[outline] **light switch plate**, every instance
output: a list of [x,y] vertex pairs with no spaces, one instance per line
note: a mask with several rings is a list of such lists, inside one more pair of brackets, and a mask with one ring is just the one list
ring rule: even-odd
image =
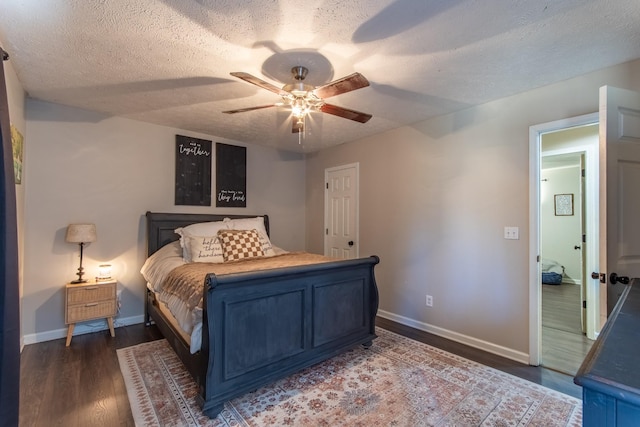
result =
[[504,239],[518,240],[519,238],[519,227],[507,226],[508,227],[504,227]]

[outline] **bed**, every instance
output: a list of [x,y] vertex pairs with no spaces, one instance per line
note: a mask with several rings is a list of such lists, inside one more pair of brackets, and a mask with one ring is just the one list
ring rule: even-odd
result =
[[542,260],[541,273],[542,284],[555,285],[561,285],[564,275],[564,266],[563,266],[555,260],[543,258]]
[[[148,286],[145,301],[145,324],[154,322],[176,352],[199,386],[199,403],[206,415],[213,418],[222,410],[225,402],[305,368],[330,358],[358,345],[369,347],[375,338],[375,318],[378,307],[378,293],[373,270],[379,262],[377,255],[365,258],[346,260],[332,260],[313,264],[218,275],[211,273],[207,274],[202,285],[202,328],[200,349],[194,353],[185,333],[166,312],[153,289]],[[180,238],[173,230],[198,223],[255,217],[246,215],[174,214],[146,212],[148,256]],[[268,217],[264,216],[264,228],[269,233]]]

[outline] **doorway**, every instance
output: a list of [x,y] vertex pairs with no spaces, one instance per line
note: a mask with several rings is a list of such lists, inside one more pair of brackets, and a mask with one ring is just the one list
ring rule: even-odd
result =
[[[598,135],[597,126],[587,126],[558,131],[542,135],[542,149],[540,199],[541,285],[542,334],[541,365],[574,376],[593,343],[586,335],[586,288],[587,284],[584,257],[587,251],[583,241],[586,234],[584,208],[586,204],[584,186],[588,172],[584,160],[586,155],[584,151],[571,151],[575,142],[591,139],[597,142]],[[558,143],[569,145],[561,154],[551,154]]]
[[344,259],[351,259],[359,257],[359,163],[355,163],[325,169],[325,228],[324,251],[326,256]]
[[[598,290],[590,289],[595,283],[585,274],[598,264],[598,113],[586,115],[530,127],[530,251],[532,255],[530,265],[530,365],[541,365],[574,374],[599,330],[599,313]],[[572,310],[572,335],[563,337],[563,328],[549,340],[549,334],[543,334],[543,323],[549,326],[549,319],[544,319],[543,294],[542,273],[552,263],[560,277],[560,287],[553,290],[567,289],[573,296],[563,302],[556,301],[552,303],[560,306],[559,313],[564,315],[567,310],[562,309],[562,303]],[[542,203],[543,195],[546,200],[545,215],[554,217],[557,237],[562,234],[558,230],[566,231],[568,223],[573,222],[573,235],[554,242],[543,242],[543,208]],[[561,189],[550,186],[550,175],[556,181],[568,174],[573,176],[573,187]],[[546,354],[546,349],[553,349],[556,354]],[[584,183],[581,178],[583,168],[585,172]],[[583,300],[586,307],[582,309]]]

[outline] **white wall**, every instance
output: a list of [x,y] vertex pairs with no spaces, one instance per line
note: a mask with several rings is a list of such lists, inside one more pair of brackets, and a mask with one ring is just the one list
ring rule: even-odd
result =
[[[277,245],[289,250],[304,250],[305,217],[304,183],[305,165],[304,156],[175,129],[100,114],[55,104],[28,99],[26,106],[27,115],[26,174],[24,306],[22,321],[26,343],[64,336],[64,284],[76,278],[78,263],[78,246],[65,243],[64,238],[67,224],[77,222],[91,222],[97,224],[98,242],[86,244],[84,266],[89,278],[96,273],[98,263],[111,262],[122,293],[122,308],[115,325],[142,321],[144,282],[139,272],[146,256],[146,228],[144,215],[146,211],[168,212],[268,214],[270,218],[272,241]],[[229,208],[174,206],[175,137],[177,133],[247,147],[247,208]]]
[[[528,363],[529,326],[528,269],[533,255],[528,253],[529,243],[528,228],[529,126],[594,112],[598,110],[598,88],[605,84],[640,90],[640,61],[635,61],[541,88],[452,114],[349,143],[307,156],[307,250],[321,253],[323,249],[323,233],[324,169],[352,162],[360,162],[360,255],[378,254],[381,259],[376,275],[380,293],[380,314],[403,323],[439,334]],[[504,240],[503,235],[504,226],[520,227],[520,240]],[[425,294],[433,295],[434,307],[428,308],[425,304]]]

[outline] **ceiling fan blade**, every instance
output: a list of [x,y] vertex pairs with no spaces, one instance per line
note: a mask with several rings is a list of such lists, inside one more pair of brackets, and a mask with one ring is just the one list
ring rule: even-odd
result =
[[254,76],[250,74],[242,72],[231,72],[230,74],[235,77],[239,78],[247,82],[268,90],[282,96],[288,93],[279,88],[272,84]]
[[364,113],[330,104],[325,103],[320,107],[320,111],[330,114],[348,119],[362,123],[365,123],[372,118],[372,115]]
[[316,96],[323,99],[369,86],[369,81],[361,74],[357,72],[319,87],[313,91]]
[[304,132],[304,122],[299,120],[295,117],[292,117],[292,133],[299,133]]
[[250,111],[268,108],[273,107],[278,105],[276,104],[271,104],[269,105],[265,105],[261,106],[251,107],[239,109],[224,111],[223,112],[223,113],[228,114],[232,114]]

